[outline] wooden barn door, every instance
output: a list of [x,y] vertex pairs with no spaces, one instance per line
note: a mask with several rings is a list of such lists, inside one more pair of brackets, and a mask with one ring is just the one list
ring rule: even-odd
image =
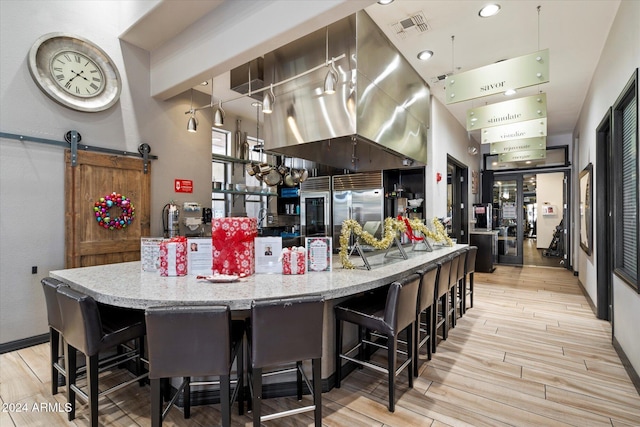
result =
[[[143,159],[78,151],[76,167],[71,165],[71,153],[68,149],[65,155],[66,168],[65,173],[65,236],[66,268],[72,268],[140,260],[140,238],[150,234],[150,164],[147,175],[143,173]],[[109,230],[99,226],[94,213],[94,203],[103,197],[114,192],[126,196],[134,207],[135,215],[131,224],[125,228]],[[112,217],[120,217],[121,209],[114,206],[110,211]]]

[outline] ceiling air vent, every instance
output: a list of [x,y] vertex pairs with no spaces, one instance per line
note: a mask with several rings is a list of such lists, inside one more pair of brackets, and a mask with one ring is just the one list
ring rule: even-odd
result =
[[414,36],[426,32],[429,28],[426,18],[421,10],[420,11],[398,22],[391,24],[394,31],[397,37],[401,39],[405,39],[410,36]]

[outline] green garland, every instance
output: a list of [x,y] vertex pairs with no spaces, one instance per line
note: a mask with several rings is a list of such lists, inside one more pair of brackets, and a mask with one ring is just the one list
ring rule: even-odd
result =
[[[348,247],[350,237],[352,233],[360,238],[364,243],[373,247],[379,250],[385,249],[390,246],[398,232],[406,232],[407,228],[404,221],[394,218],[389,217],[384,220],[384,227],[383,238],[379,240],[369,233],[363,230],[361,226],[357,221],[350,219],[343,221],[340,238],[340,260],[344,268],[349,269],[355,268],[355,265],[349,261]],[[435,231],[430,230],[420,219],[415,218],[408,221],[412,229],[421,232],[424,236],[438,242],[442,242],[448,246],[453,246],[452,240],[448,237],[442,224],[436,217],[432,221]]]

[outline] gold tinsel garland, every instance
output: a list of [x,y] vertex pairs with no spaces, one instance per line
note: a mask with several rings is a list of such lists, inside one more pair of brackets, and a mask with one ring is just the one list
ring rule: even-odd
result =
[[[340,238],[340,259],[344,268],[351,269],[355,268],[355,265],[349,261],[348,247],[350,237],[352,233],[357,236],[366,244],[380,250],[388,248],[391,244],[398,231],[401,232],[406,232],[407,228],[404,219],[398,219],[389,217],[384,220],[384,227],[383,238],[379,240],[369,233],[363,230],[360,224],[356,221],[350,219],[343,221]],[[430,230],[420,219],[415,218],[408,221],[412,230],[421,232],[424,236],[438,242],[442,242],[448,246],[453,246],[453,242],[446,233],[442,223],[435,217],[432,221],[435,231]]]

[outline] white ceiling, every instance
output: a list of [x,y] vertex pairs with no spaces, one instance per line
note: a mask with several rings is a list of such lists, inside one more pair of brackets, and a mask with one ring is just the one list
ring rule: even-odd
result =
[[[548,48],[550,53],[550,82],[536,87],[521,89],[514,97],[529,96],[541,91],[547,93],[548,131],[549,136],[571,133],[574,128],[600,55],[621,0],[542,0],[538,1],[518,0],[495,0],[501,7],[500,14],[490,18],[480,18],[477,13],[487,0],[396,0],[388,6],[373,3],[366,10],[391,41],[432,88],[432,94],[444,104],[444,81],[438,81],[437,76],[465,71]],[[425,16],[428,30],[419,34],[409,34],[402,39],[395,34],[393,24],[419,12]],[[502,95],[494,96],[448,105],[448,110],[466,127],[466,109],[509,99]],[[229,90],[229,72],[213,78],[213,89],[216,100],[235,98],[238,94]],[[223,106],[228,113],[252,117],[257,114],[248,97]],[[200,16],[195,13],[177,23],[164,23],[164,28],[171,26],[174,35]],[[425,49],[433,50],[434,56],[428,61],[419,61],[415,55]],[[145,41],[150,49],[159,44],[157,36]],[[211,95],[211,86],[197,86],[199,90]],[[214,13],[218,2],[212,2],[210,6]]]

